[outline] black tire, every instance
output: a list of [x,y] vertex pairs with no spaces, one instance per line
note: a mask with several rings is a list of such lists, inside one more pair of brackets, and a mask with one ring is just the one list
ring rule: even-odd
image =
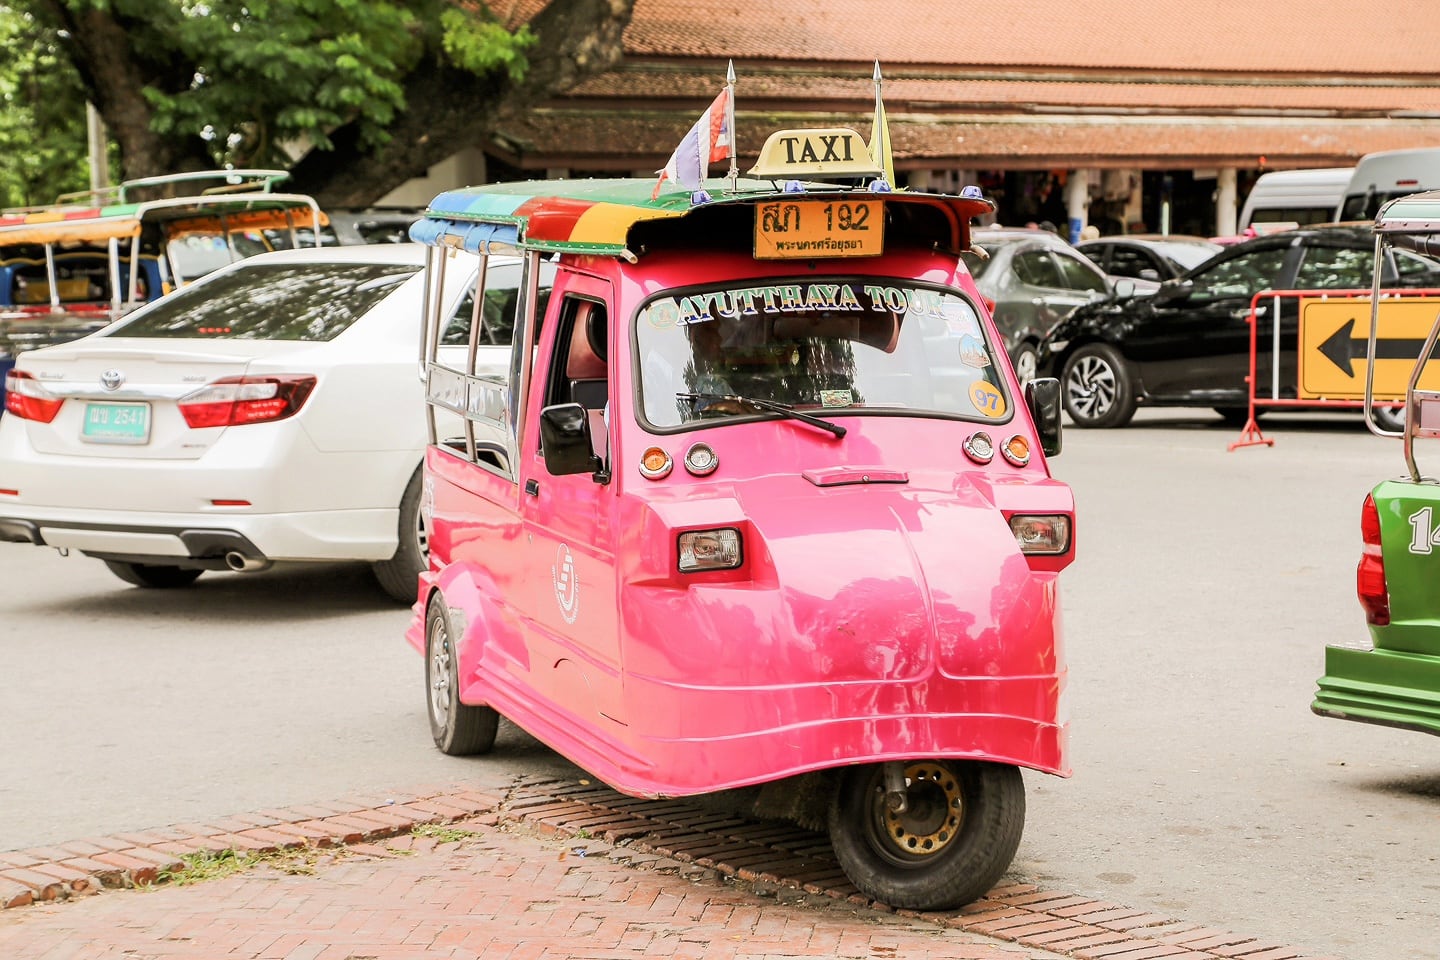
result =
[[429,531],[420,508],[423,480],[423,469],[418,467],[406,487],[399,505],[397,552],[389,559],[372,563],[372,570],[380,586],[388,596],[402,603],[413,604],[417,600],[419,574],[429,566],[428,543]]
[[1136,409],[1136,401],[1133,384],[1124,360],[1114,348],[1105,343],[1091,343],[1079,346],[1066,361],[1061,382],[1064,408],[1076,426],[1083,428],[1115,428],[1124,426],[1132,419]]
[[1038,351],[1034,344],[1026,342],[1017,345],[1014,349],[1011,359],[1018,380],[1022,388],[1038,375]]
[[1403,407],[1395,408],[1373,406],[1371,410],[1372,418],[1376,426],[1383,430],[1396,433],[1403,432],[1405,424],[1405,412]]
[[443,753],[453,756],[465,756],[488,753],[493,747],[497,734],[499,715],[493,708],[460,703],[455,639],[448,614],[441,598],[437,597],[431,603],[427,614],[426,633],[425,672],[427,713],[434,742]]
[[194,568],[185,568],[168,565],[158,565],[106,560],[105,565],[116,576],[127,583],[144,588],[169,589],[191,586],[199,577],[204,570]]
[[905,762],[907,811],[893,814],[886,806],[882,764],[867,765],[847,771],[829,808],[829,828],[832,845],[845,874],[865,895],[894,907],[919,910],[952,910],[982,897],[1008,868],[1020,843],[1025,817],[1024,784],[1018,767],[975,761],[926,760]]

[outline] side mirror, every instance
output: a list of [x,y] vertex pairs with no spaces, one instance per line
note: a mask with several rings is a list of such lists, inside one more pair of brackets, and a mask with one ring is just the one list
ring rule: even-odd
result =
[[1113,288],[1113,299],[1118,300],[1127,300],[1134,297],[1136,286],[1132,279],[1126,278],[1115,281]]
[[1186,279],[1176,279],[1163,282],[1157,290],[1154,296],[1155,302],[1164,302],[1188,298],[1193,290],[1193,281]]
[[544,407],[540,413],[540,429],[541,449],[548,473],[557,476],[599,472],[602,465],[592,450],[588,418],[584,407],[576,402]]
[[1043,452],[1048,456],[1056,456],[1062,451],[1062,428],[1061,415],[1062,409],[1060,380],[1052,377],[1031,379],[1024,388],[1025,402],[1030,412]]
[[1159,282],[1161,278],[1159,271],[1154,268],[1142,268],[1139,272],[1139,279]]

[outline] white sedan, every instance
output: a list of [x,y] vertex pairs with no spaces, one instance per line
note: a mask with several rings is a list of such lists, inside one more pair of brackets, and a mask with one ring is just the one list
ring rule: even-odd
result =
[[[294,250],[256,256],[231,265],[85,338],[24,353],[6,379],[6,414],[0,417],[0,539],[74,551],[102,560],[119,578],[141,587],[178,587],[190,584],[206,570],[256,571],[279,561],[368,560],[386,594],[413,603],[418,573],[428,562],[420,510],[421,464],[427,438],[419,367],[425,247],[409,243]],[[505,374],[521,263],[491,261],[476,372]],[[464,355],[473,309],[475,257],[454,251],[441,296],[452,317],[441,342]]]

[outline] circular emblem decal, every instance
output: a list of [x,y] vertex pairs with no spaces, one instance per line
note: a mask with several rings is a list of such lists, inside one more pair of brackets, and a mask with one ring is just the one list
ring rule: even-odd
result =
[[558,548],[555,563],[552,567],[552,582],[560,612],[566,622],[573,624],[578,616],[579,584],[572,554],[566,544],[561,543]]
[[100,381],[103,388],[108,391],[113,391],[118,389],[125,381],[125,375],[120,370],[114,369],[107,369],[101,375]]
[[970,398],[979,413],[990,418],[999,418],[1004,416],[1007,411],[1007,406],[1004,396],[996,386],[983,379],[972,383],[970,390]]

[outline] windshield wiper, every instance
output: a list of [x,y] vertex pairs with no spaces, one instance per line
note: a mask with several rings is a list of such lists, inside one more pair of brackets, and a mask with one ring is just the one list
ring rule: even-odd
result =
[[749,405],[812,425],[829,432],[837,438],[843,438],[847,432],[846,428],[829,421],[797,411],[790,405],[774,401],[729,394],[711,393],[677,393],[677,398],[686,400],[727,401]]

